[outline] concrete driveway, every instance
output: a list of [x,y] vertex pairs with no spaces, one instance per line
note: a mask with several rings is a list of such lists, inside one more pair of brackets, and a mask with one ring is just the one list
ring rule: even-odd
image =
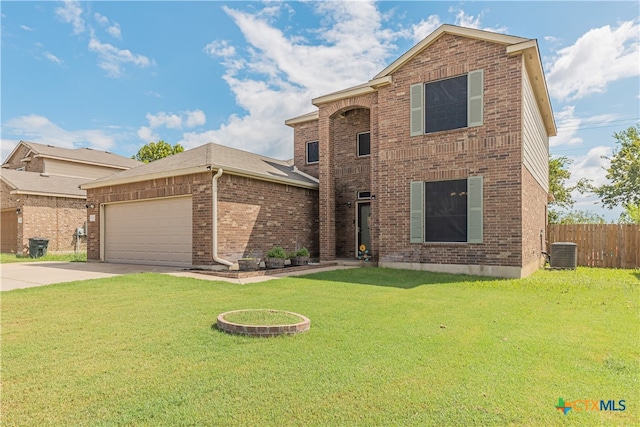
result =
[[200,274],[177,267],[172,267],[126,264],[87,262],[51,262],[33,262],[0,264],[0,291],[5,291],[59,283],[92,279],[112,277],[118,275],[150,272],[167,274],[179,277],[186,277],[212,281],[222,281],[239,284],[246,284],[266,281],[289,276],[294,276],[324,271],[347,268],[354,268],[354,266],[337,266],[321,267],[311,271],[286,272],[269,276],[258,276],[239,279]]
[[119,275],[146,272],[167,273],[176,272],[181,269],[174,267],[168,267],[126,264],[71,262],[57,262],[33,262],[0,264],[0,290],[3,291],[59,283],[91,279],[111,277]]

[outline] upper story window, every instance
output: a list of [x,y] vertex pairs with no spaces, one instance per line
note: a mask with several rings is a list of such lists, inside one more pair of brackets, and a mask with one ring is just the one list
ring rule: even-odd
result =
[[319,152],[318,141],[310,141],[306,143],[306,162],[307,164],[318,163],[319,161]]
[[411,111],[410,122],[410,128],[411,136],[421,135],[429,133],[469,127],[481,126],[483,122],[483,70],[476,70],[467,74],[432,82],[411,85],[410,96]]
[[370,156],[370,132],[357,133],[357,157]]

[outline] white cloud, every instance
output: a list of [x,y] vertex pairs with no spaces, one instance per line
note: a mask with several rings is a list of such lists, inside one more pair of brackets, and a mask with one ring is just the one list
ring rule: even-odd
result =
[[33,114],[31,115],[18,117],[7,120],[3,125],[3,134],[9,134],[17,136],[21,139],[68,148],[73,148],[83,146],[87,146],[102,150],[112,149],[115,145],[115,140],[114,136],[110,135],[99,129],[87,130],[76,130],[72,131],[61,128],[43,116]]
[[608,25],[598,28],[592,29],[583,35],[572,45],[559,50],[548,66],[547,80],[551,96],[559,100],[574,100],[596,93],[604,92],[608,84],[621,79],[640,76],[640,20],[636,19],[632,21],[627,21],[614,28]]
[[193,110],[189,111],[185,111],[178,114],[172,113],[160,112],[156,114],[147,113],[146,116],[148,122],[148,126],[141,126],[137,133],[140,139],[147,142],[153,140],[162,139],[153,131],[160,127],[164,127],[168,129],[181,129],[184,127],[191,128],[203,125],[206,123],[206,116],[204,112],[200,110]]
[[203,51],[209,55],[215,57],[220,57],[226,59],[233,57],[236,53],[235,47],[230,45],[227,40],[215,40],[208,44],[204,47]]
[[312,43],[298,34],[289,35],[274,26],[272,21],[276,15],[283,12],[291,14],[291,10],[282,4],[269,4],[268,10],[263,9],[254,13],[223,7],[244,35],[247,47],[233,46],[225,41],[213,41],[204,48],[205,53],[221,60],[226,69],[224,78],[235,97],[236,103],[246,111],[241,115],[233,115],[217,129],[201,133],[195,132],[184,133],[181,144],[189,148],[208,142],[214,142],[280,158],[292,157],[292,130],[284,125],[284,120],[314,110],[310,102],[312,98],[367,81],[383,68],[396,48],[391,41],[402,35],[382,28],[382,15],[371,2],[319,2],[308,4],[322,17],[320,26],[306,33],[315,37]]
[[114,38],[119,39],[121,38],[121,31],[119,23],[114,23],[111,26],[110,24],[109,18],[99,13],[94,13],[94,18],[101,26],[106,27],[106,32]]
[[573,145],[581,144],[584,140],[577,135],[581,128],[588,127],[602,127],[621,119],[621,117],[613,114],[602,114],[583,118],[575,117],[575,106],[565,106],[564,109],[555,115],[556,122],[558,131],[558,135],[550,138],[550,146]]
[[582,178],[586,178],[592,180],[594,185],[598,186],[607,183],[606,170],[610,166],[610,161],[606,157],[612,156],[612,147],[608,146],[596,146],[588,151],[587,155],[573,157],[574,162],[570,165],[568,169],[571,174],[570,184],[573,184]]
[[29,31],[35,31],[34,29],[25,25],[20,25],[20,27],[22,30]]
[[94,12],[94,18],[96,21],[97,22],[102,25],[105,26],[109,25],[109,19],[105,16],[101,14],[96,12],[95,14]]
[[182,118],[175,114],[168,114],[164,112],[161,112],[155,115],[148,113],[146,115],[150,128],[156,128],[162,126],[166,127],[170,129],[177,129],[182,127]]
[[206,116],[204,112],[200,110],[196,110],[192,111],[186,111],[186,120],[185,127],[194,127],[206,124]]
[[[89,25],[89,31],[90,37],[87,50],[97,53],[98,57],[98,66],[107,72],[107,77],[118,78],[124,74],[124,65],[131,64],[143,68],[156,64],[153,60],[144,55],[132,53],[129,49],[122,49],[108,43],[103,43],[96,37],[94,28]],[[78,35],[85,32],[85,22],[82,17],[83,11],[78,1],[71,0],[64,2],[64,7],[59,7],[55,9],[56,14],[65,22],[72,24],[74,30],[73,34]],[[119,23],[111,23],[107,17],[99,13],[94,13],[93,17],[98,24],[106,28],[106,32],[111,36],[118,39],[122,37]]]
[[137,132],[138,137],[146,143],[160,140],[160,137],[155,133],[153,131],[150,127],[144,126],[142,126]]
[[63,63],[63,61],[50,52],[47,51],[43,53],[44,57],[55,63],[59,64],[59,65]]
[[0,142],[0,158],[2,162],[3,163],[4,163],[9,155],[17,145],[20,141],[16,139],[1,139]]
[[107,76],[116,78],[121,77],[124,73],[123,65],[127,64],[132,64],[143,69],[156,63],[144,55],[134,54],[129,49],[120,49],[108,43],[102,43],[93,35],[89,42],[89,50],[97,53],[99,59],[98,66],[107,72]]
[[411,30],[413,40],[414,44],[416,44],[424,39],[442,24],[438,15],[430,15],[426,21],[421,19],[420,23],[412,25]]
[[505,33],[508,29],[505,27],[482,27],[481,23],[484,13],[480,12],[477,16],[469,15],[461,8],[454,7],[450,7],[448,11],[451,13],[455,13],[455,24],[459,26],[476,29],[478,29],[500,33]]
[[580,118],[575,117],[575,106],[566,106],[563,110],[555,114],[555,118],[558,132],[557,131],[557,136],[550,138],[549,144],[551,147],[565,145],[574,145],[583,143],[583,139],[576,135],[582,122]]
[[73,34],[82,34],[85,30],[85,23],[82,17],[82,10],[80,6],[78,1],[72,0],[68,0],[64,2],[64,7],[57,7],[55,10],[56,15],[64,21],[64,22],[71,23],[73,28]]
[[[606,158],[612,155],[612,147],[608,146],[597,146],[589,150],[587,154],[579,156],[569,157],[574,162],[568,167],[571,177],[568,181],[567,185],[573,185],[579,180],[585,178],[591,180],[593,185],[599,186],[608,182],[606,175],[606,169],[610,166],[610,161]],[[616,220],[622,209],[617,209],[613,211],[603,210],[599,205],[599,198],[592,193],[581,194],[575,191],[572,195],[576,202],[573,209],[589,210],[596,211],[598,214],[603,215],[609,220]]]
[[109,26],[106,30],[108,34],[117,39],[121,39],[121,32],[120,25],[117,23],[113,24],[115,25]]

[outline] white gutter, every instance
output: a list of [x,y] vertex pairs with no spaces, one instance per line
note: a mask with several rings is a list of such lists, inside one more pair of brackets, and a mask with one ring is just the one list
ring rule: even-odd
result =
[[218,197],[217,183],[218,179],[224,172],[222,168],[218,168],[217,172],[212,178],[212,257],[215,262],[228,266],[232,266],[234,264],[232,262],[222,259],[218,257],[218,237],[217,214],[217,195]]

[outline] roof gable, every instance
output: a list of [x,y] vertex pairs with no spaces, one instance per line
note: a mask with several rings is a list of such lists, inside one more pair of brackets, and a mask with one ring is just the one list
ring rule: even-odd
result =
[[[538,47],[536,40],[496,33],[487,31],[444,24],[437,29],[385,68],[372,79],[366,83],[321,96],[312,100],[312,104],[319,106],[323,104],[377,91],[381,87],[393,83],[393,73],[402,67],[444,35],[449,34],[504,45],[506,53],[513,56],[522,55],[526,71],[530,78],[538,107],[543,119],[548,136],[555,136],[557,131]],[[319,116],[318,111],[303,115],[288,120],[284,123],[290,126],[309,121],[317,120]]]
[[13,156],[20,151],[19,147],[25,147],[37,157],[51,158],[92,165],[104,166],[119,169],[127,169],[141,165],[139,161],[106,151],[97,150],[90,148],[79,148],[71,149],[36,143],[28,141],[20,141],[7,158],[3,164],[9,163]]
[[285,160],[279,160],[253,153],[213,143],[210,143],[133,168],[110,176],[86,183],[82,188],[87,189],[149,180],[173,176],[179,176],[206,172],[215,169],[223,169],[228,173],[309,188],[317,188],[318,184],[315,179],[300,173]]
[[522,43],[531,40],[529,39],[486,31],[444,24],[426,37],[376,75],[373,79],[379,79],[390,75],[432,44],[443,35],[448,34],[455,35],[506,45],[510,45]]

